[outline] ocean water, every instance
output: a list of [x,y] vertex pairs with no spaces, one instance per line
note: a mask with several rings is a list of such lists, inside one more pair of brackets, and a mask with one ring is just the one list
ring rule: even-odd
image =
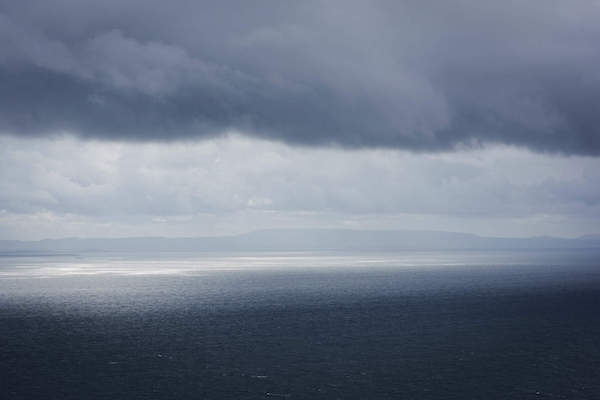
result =
[[0,257],[0,399],[600,399],[600,253],[589,251],[461,252],[457,251],[368,254],[298,253],[211,254],[106,254]]

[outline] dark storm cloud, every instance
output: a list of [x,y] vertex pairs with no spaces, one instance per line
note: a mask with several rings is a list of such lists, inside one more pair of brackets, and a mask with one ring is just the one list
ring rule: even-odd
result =
[[163,140],[213,135],[231,129],[297,144],[335,144],[351,147],[394,147],[418,150],[436,150],[492,142],[522,145],[538,151],[600,155],[600,137],[600,5],[590,1],[490,2],[486,1],[274,2],[112,1],[0,1],[0,131],[24,135],[37,135],[67,130],[83,136],[137,140]]

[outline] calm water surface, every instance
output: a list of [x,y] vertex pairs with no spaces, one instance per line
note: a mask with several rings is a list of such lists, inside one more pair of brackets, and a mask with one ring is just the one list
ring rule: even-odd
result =
[[0,394],[2,399],[453,399],[600,399],[600,254],[587,251],[521,252],[434,252],[371,254],[260,253],[237,255],[213,254],[155,254],[142,256],[124,254],[0,257]]

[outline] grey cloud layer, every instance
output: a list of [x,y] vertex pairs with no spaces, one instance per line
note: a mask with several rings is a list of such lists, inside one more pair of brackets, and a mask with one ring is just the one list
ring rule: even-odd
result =
[[203,213],[218,215],[256,210],[280,213],[301,212],[319,213],[336,212],[348,217],[369,214],[431,214],[461,217],[521,217],[539,214],[550,214],[571,217],[584,216],[596,222],[600,208],[600,172],[597,158],[577,157],[550,157],[507,148],[445,154],[417,155],[404,152],[377,150],[350,152],[334,149],[299,149],[291,146],[233,136],[199,143],[150,144],[108,143],[74,140],[70,138],[29,140],[6,138],[0,140],[0,210],[18,214],[54,213],[112,217],[117,220],[122,216],[170,217],[187,216]]
[[69,131],[89,137],[140,140],[165,140],[214,135],[230,129],[297,144],[335,144],[351,147],[393,147],[420,150],[452,149],[458,145],[497,142],[521,145],[539,151],[600,155],[600,19],[600,4],[592,1],[551,1],[509,2],[474,1],[272,2],[109,1],[59,0],[53,2],[25,0],[19,2],[0,0],[0,131],[25,135]]

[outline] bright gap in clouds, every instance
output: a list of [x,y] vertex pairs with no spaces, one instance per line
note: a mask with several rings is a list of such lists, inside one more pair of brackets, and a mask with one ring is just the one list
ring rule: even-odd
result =
[[600,224],[600,159],[533,153],[526,150],[503,146],[436,154],[417,154],[396,150],[353,150],[298,147],[231,134],[224,137],[201,141],[164,143],[114,142],[81,140],[72,137],[24,139],[8,136],[0,137],[0,239],[34,239],[73,236],[91,237],[150,236],[198,236],[233,234],[265,228],[423,229],[457,231],[499,236],[520,236],[543,235],[572,236],[598,232]]

